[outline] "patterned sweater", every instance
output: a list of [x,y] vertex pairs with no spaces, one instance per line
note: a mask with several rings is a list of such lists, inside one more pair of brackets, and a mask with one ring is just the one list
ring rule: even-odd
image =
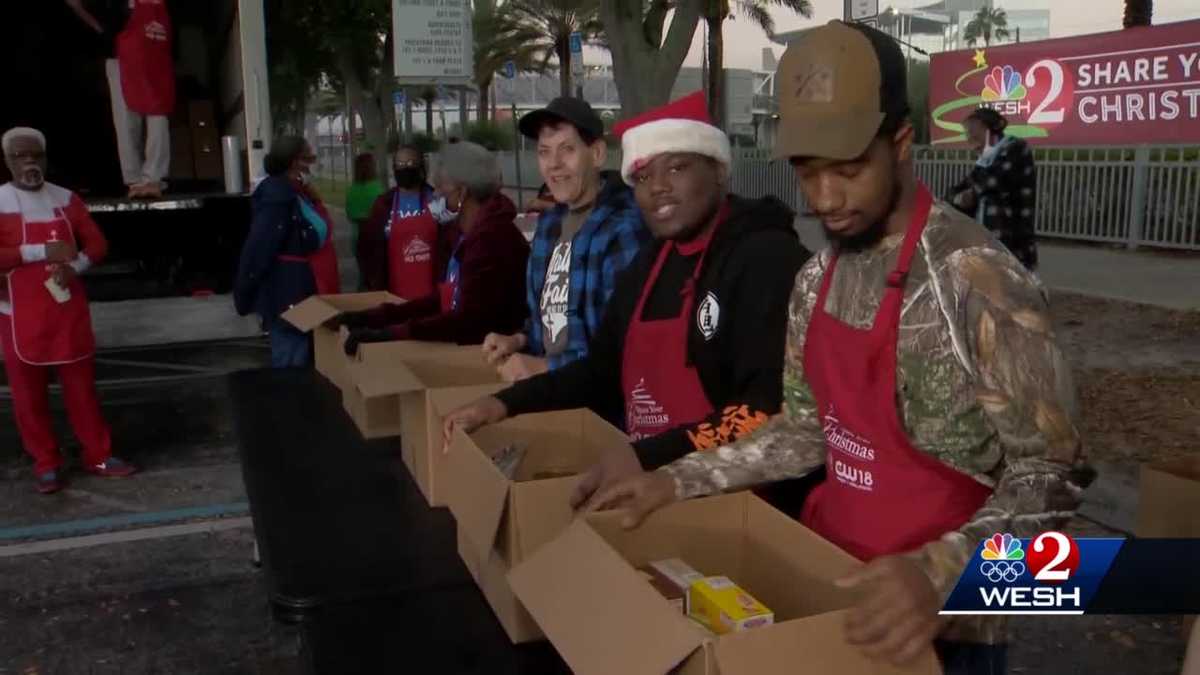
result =
[[[943,202],[934,204],[906,285],[898,343],[897,402],[902,423],[914,446],[994,490],[990,498],[964,526],[907,554],[924,569],[944,600],[980,541],[998,531],[1025,538],[1062,525],[1076,509],[1088,478],[1074,416],[1075,402],[1069,367],[1055,342],[1045,297],[1037,280],[984,229]],[[690,498],[808,474],[825,463],[826,446],[816,404],[802,367],[806,332],[821,281],[832,255],[825,249],[800,270],[790,303],[784,382],[784,411],[750,436],[712,451],[688,455],[661,469],[674,477],[679,498]],[[841,255],[824,309],[840,320],[860,329],[871,325],[904,235],[891,235],[869,251]],[[1004,624],[991,617],[955,617],[942,638],[993,643],[1004,641]]]

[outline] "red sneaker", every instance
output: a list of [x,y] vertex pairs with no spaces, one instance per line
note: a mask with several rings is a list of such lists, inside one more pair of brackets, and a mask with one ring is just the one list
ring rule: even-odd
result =
[[65,481],[63,481],[57,471],[49,471],[37,476],[36,483],[36,488],[39,493],[44,494],[53,494],[65,488]]
[[84,465],[84,470],[95,475],[105,477],[127,477],[139,471],[137,467],[127,462],[116,457],[110,457],[105,461],[100,463],[89,465]]

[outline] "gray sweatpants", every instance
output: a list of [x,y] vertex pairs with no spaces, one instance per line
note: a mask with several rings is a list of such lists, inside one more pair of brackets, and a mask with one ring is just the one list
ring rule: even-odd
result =
[[171,157],[169,120],[165,115],[146,116],[130,110],[126,105],[121,87],[119,66],[117,59],[107,59],[106,72],[109,85],[114,125],[116,132],[119,156],[124,183],[128,185],[147,183],[159,183],[167,174]]

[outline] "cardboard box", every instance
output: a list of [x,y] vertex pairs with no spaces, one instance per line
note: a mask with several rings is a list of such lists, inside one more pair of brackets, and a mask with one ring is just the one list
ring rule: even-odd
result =
[[[753,674],[934,675],[942,672],[932,649],[913,666],[901,669],[869,659],[844,641],[845,612],[855,602],[853,592],[835,587],[833,581],[862,565],[858,561],[749,492],[677,503],[650,516],[642,526],[630,532],[620,527],[621,512],[600,513],[576,520],[559,536],[512,570],[508,577],[513,590],[575,673],[582,675],[664,675],[678,666],[683,675]],[[682,615],[644,581],[635,568],[650,561],[678,556],[703,573],[727,575],[775,612],[775,625],[714,637]]]
[[[398,436],[402,436],[402,447],[412,456],[416,449],[427,446],[427,422],[431,412],[427,409],[425,392],[429,389],[484,384],[498,384],[500,379],[494,367],[487,365],[478,346],[466,346],[410,341],[361,345],[357,356],[348,365],[343,390],[343,406],[365,438],[371,439]],[[466,401],[461,396],[447,398],[442,414]],[[420,486],[427,475],[416,471],[416,465],[408,462]],[[410,433],[404,433],[405,409],[411,422]],[[431,482],[427,479],[422,487],[423,491],[431,489]]]
[[467,538],[462,528],[458,528],[458,552],[466,567],[512,643],[517,644],[535,641],[543,639],[544,635],[533,619],[513,594],[507,579],[509,568],[494,551],[490,551],[486,559],[480,560],[476,548]]
[[[422,370],[428,370],[429,362],[414,362],[414,376],[431,387],[400,394],[401,425],[404,430],[402,437],[402,459],[422,494],[431,507],[446,506],[445,490],[442,486],[442,469],[446,455],[443,434],[444,416],[453,410],[482,397],[494,394],[508,385],[499,383],[465,386],[441,386],[456,376],[454,372],[436,371],[421,375]],[[495,378],[496,373],[493,369],[486,373],[480,373],[480,378],[487,376]],[[469,372],[457,371],[467,379],[472,379]]]
[[[627,436],[588,410],[576,410],[521,416],[484,428],[470,435],[457,431],[442,465],[440,478],[446,501],[458,524],[464,561],[491,561],[506,572],[560,533],[575,517],[568,500],[579,478],[575,475],[593,465],[605,451],[625,448],[631,452]],[[525,456],[513,480],[506,479],[490,458],[506,446],[514,443],[525,449]],[[503,581],[504,592],[493,589],[489,598],[498,617],[522,616],[519,602]],[[541,635],[509,630],[514,643],[537,638]]]
[[[342,312],[370,310],[387,303],[402,303],[401,299],[386,292],[369,292],[365,293],[332,295],[314,295],[287,310],[281,316],[299,330],[313,335],[315,364],[316,370],[340,388],[345,389],[347,383],[345,375],[349,365],[354,360],[345,355],[338,331],[326,328],[322,325]],[[378,345],[361,345],[360,355],[378,349]]]
[[1139,505],[1136,530],[1137,536],[1147,538],[1200,538],[1200,456],[1191,456],[1141,466]]
[[[1200,456],[1190,456],[1141,466],[1136,529],[1136,536],[1146,538],[1200,538]],[[1189,638],[1197,616],[1187,616],[1182,620],[1182,633],[1185,643]]]

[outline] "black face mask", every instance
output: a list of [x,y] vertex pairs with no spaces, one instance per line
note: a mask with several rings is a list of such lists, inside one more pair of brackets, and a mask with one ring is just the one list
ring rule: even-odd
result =
[[405,189],[414,189],[419,187],[425,182],[425,177],[422,169],[415,167],[406,167],[408,168],[397,169],[393,172],[398,187]]

